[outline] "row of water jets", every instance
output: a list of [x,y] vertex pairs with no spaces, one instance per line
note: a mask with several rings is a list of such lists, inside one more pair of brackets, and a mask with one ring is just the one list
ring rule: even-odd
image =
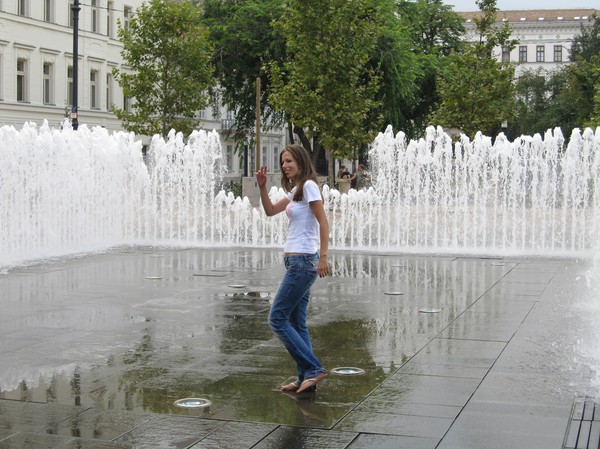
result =
[[[464,136],[455,143],[439,128],[430,127],[423,139],[408,142],[402,132],[395,135],[390,127],[374,140],[369,155],[374,187],[344,195],[325,185],[323,189],[325,207],[329,214],[332,248],[366,251],[554,255],[590,255],[600,248],[600,128],[573,131],[567,145],[560,129],[510,142],[502,134],[494,140],[479,133],[472,141]],[[283,244],[288,224],[285,214],[267,218],[260,207],[221,189],[225,167],[218,133],[198,131],[187,138],[173,132],[165,140],[155,135],[145,161],[139,143],[131,133],[110,133],[102,128],[58,129],[28,123],[20,130],[7,126],[0,128],[0,267],[42,258],[97,251],[123,245],[183,245],[277,247]],[[284,194],[281,189],[274,185],[269,192],[275,200]]]

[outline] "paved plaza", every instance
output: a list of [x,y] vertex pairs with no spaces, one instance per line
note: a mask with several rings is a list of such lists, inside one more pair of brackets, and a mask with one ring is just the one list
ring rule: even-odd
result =
[[[149,248],[143,247],[52,260],[5,270],[0,275],[0,449],[236,448],[411,449],[553,449],[600,446],[600,263],[592,259],[413,255],[331,252],[332,276],[315,282],[308,318],[315,352],[330,372],[315,393],[283,394],[278,387],[294,378],[294,365],[267,325],[268,307],[284,271],[281,250],[236,248]],[[182,398],[199,398],[211,402],[206,408],[180,408],[173,403]],[[338,367],[357,367],[365,374],[345,375],[332,373]]]

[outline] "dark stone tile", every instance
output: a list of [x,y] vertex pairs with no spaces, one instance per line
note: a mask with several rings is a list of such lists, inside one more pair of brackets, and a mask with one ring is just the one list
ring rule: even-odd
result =
[[503,342],[449,339],[436,338],[421,351],[411,359],[411,363],[416,363],[450,365],[458,365],[484,367],[488,368],[492,366],[507,344]]
[[390,377],[384,384],[365,399],[364,404],[376,400],[385,403],[392,404],[392,408],[384,412],[389,413],[394,413],[393,408],[403,404],[423,404],[463,407],[480,384],[480,379],[437,376],[397,374]]
[[[529,404],[546,405],[572,403],[573,396],[583,388],[589,386],[589,377],[567,372],[557,373],[543,372],[537,368],[531,372],[509,367],[498,367],[500,369],[490,372],[477,392],[477,400],[492,402],[498,400]],[[560,377],[562,382],[570,382],[569,387],[557,388],[552,387]]]
[[513,283],[538,284],[534,286],[538,288],[548,284],[554,276],[554,272],[550,272],[529,270],[522,270],[514,269],[502,279],[502,283]]
[[421,363],[412,360],[399,369],[398,373],[452,377],[460,377],[476,379],[482,379],[489,372],[489,368],[485,367],[464,365],[446,364],[441,364]]
[[[512,337],[518,328],[513,325],[474,324],[467,322],[467,320],[458,320],[450,324],[439,336],[440,338],[459,339],[490,341],[497,341],[508,342]],[[478,321],[476,320],[468,320],[469,321]]]
[[494,287],[494,291],[497,291],[502,294],[508,295],[512,294],[523,295],[541,295],[548,286],[548,283],[535,283],[509,282],[501,281],[498,285]]
[[514,301],[507,298],[496,298],[484,297],[471,307],[462,315],[458,321],[462,320],[466,323],[473,324],[511,326],[516,329],[523,321],[531,310],[536,305],[536,300],[530,299],[529,301],[521,300]]
[[336,431],[280,426],[254,447],[256,449],[279,449],[283,448],[290,449],[343,449],[347,447],[350,442],[356,438],[356,433]]
[[0,430],[0,441],[1,441],[18,433],[19,433],[18,431],[14,431]]
[[276,429],[277,425],[236,422],[226,422],[216,430],[192,446],[190,449],[214,449],[233,448],[240,449],[253,448],[259,442]]
[[450,430],[437,448],[442,449],[478,449],[490,447],[490,442],[494,442],[494,449],[535,448],[560,448],[566,432],[571,410],[571,404],[562,407],[552,406],[543,406],[519,403],[471,401],[467,407],[463,410]]
[[151,414],[135,413],[122,410],[112,410],[90,409],[83,413],[66,419],[55,425],[52,430],[53,434],[65,436],[72,436],[100,440],[111,440],[153,419],[155,415]]
[[448,418],[427,417],[412,415],[400,415],[388,413],[380,413],[352,411],[335,426],[336,430],[392,435],[398,435],[430,438],[440,440],[455,420]]
[[385,398],[374,398],[368,397],[353,410],[358,412],[406,415],[447,418],[454,419],[461,412],[462,406],[455,406],[417,403],[389,400]]
[[391,435],[369,434],[360,434],[348,447],[347,449],[434,449],[439,441],[439,439],[418,437],[411,437]]
[[5,431],[40,432],[44,432],[48,431],[55,434],[54,429],[63,421],[68,418],[77,418],[85,409],[75,406],[71,406],[56,404],[47,404],[8,400],[0,400],[0,430]]
[[215,430],[226,424],[225,422],[212,420],[205,420],[191,417],[177,416],[166,416],[157,416],[115,439],[113,441],[117,443],[133,447],[141,447],[149,449],[156,448],[158,449],[163,448],[184,449],[205,437]]
[[123,445],[111,442],[51,435],[43,434],[20,433],[6,439],[0,440],[0,449],[133,449],[132,446]]
[[591,422],[589,437],[589,443],[588,447],[592,448],[599,447],[600,449],[600,419],[599,421],[595,421]]

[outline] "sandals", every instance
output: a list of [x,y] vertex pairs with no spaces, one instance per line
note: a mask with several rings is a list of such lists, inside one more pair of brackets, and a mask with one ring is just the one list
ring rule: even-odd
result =
[[286,391],[288,392],[293,391],[297,391],[300,386],[300,384],[299,380],[297,380],[293,382],[286,385],[282,385],[280,388],[281,391]]
[[[310,378],[312,379],[307,379],[302,383],[298,380],[280,387],[280,391],[285,392],[298,392],[296,393],[305,392],[315,392],[317,388],[316,383],[319,381],[313,382],[309,385],[305,385],[301,391],[300,389],[305,382],[312,381],[317,378]],[[321,377],[319,380],[323,379]]]
[[300,393],[314,387],[316,390],[316,386],[318,382],[319,382],[328,376],[328,374],[326,373],[321,373],[316,376],[312,378],[304,379],[303,381],[297,389],[295,392]]

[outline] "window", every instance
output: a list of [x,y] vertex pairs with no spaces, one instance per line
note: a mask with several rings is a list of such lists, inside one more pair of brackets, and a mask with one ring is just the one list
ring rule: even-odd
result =
[[28,61],[24,59],[18,59],[17,62],[17,102],[28,102],[28,81],[27,77],[28,67]]
[[90,70],[90,107],[94,109],[99,109],[99,103],[98,98],[99,90],[98,81],[99,83],[98,74],[98,70]]
[[561,62],[563,61],[562,52],[563,47],[560,45],[555,45],[554,48],[554,62]]
[[123,98],[123,110],[127,112],[131,112],[131,98],[126,95],[124,95]]
[[227,149],[226,158],[227,169],[231,171],[233,166],[233,149],[232,145],[227,145]]
[[71,1],[69,1],[68,6],[68,26],[72,28],[73,28],[74,17],[73,12],[73,7],[74,3]]
[[108,1],[107,4],[107,29],[106,33],[108,37],[113,37],[113,30],[114,10],[114,6],[112,1]]
[[47,22],[53,22],[54,20],[54,0],[44,0],[44,20]]
[[510,49],[506,47],[502,47],[502,62],[510,62]]
[[131,18],[132,12],[132,11],[131,7],[127,6],[124,6],[124,21],[123,26],[124,30],[129,30],[129,23]]
[[277,147],[274,147],[274,157],[273,162],[274,160],[273,170],[274,172],[278,172],[280,171],[279,156],[279,151]]
[[527,62],[527,46],[519,46],[519,62]]
[[[245,158],[244,157],[240,157],[238,160],[240,167],[239,165],[239,169],[245,173],[245,170],[246,166],[244,163]],[[248,155],[248,145],[244,145],[244,154]]]
[[98,33],[99,31],[99,11],[97,3],[98,0],[91,0],[91,10],[92,22],[91,26],[92,32],[94,32]]
[[28,0],[17,0],[17,14],[23,16],[29,16],[29,7]]
[[543,45],[539,45],[537,46],[536,47],[536,62],[544,62],[545,60],[545,48]]
[[52,63],[43,63],[43,104],[54,104],[54,72]]
[[113,103],[113,77],[111,73],[106,74],[106,110],[110,111],[112,107]]
[[73,70],[73,66],[68,66],[67,71],[67,102],[68,106],[72,106],[73,104],[73,75],[74,71]]

